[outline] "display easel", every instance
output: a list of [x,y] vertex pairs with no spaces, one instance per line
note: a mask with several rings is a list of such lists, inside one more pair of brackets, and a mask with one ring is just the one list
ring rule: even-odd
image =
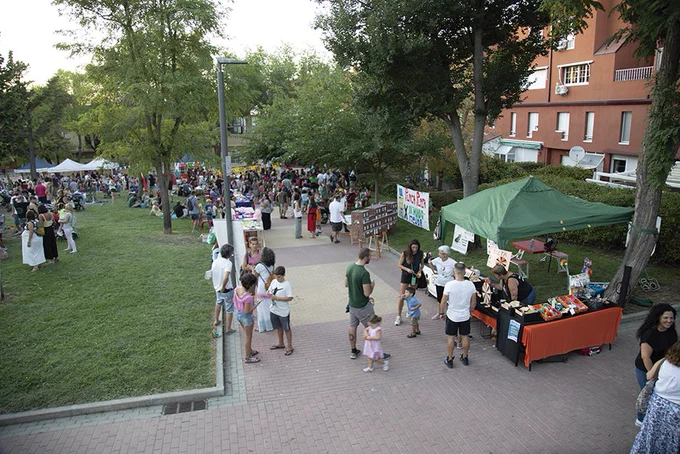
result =
[[[381,258],[383,251],[389,251],[389,243],[387,230],[382,232],[368,237],[368,249],[376,254],[378,258]],[[359,242],[361,248],[361,239]]]

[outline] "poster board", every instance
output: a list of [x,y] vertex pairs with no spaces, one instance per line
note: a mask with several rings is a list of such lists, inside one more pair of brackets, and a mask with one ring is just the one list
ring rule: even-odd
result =
[[398,217],[405,220],[410,223],[429,231],[429,193],[412,190],[397,184],[397,199]]
[[496,245],[491,251],[487,263],[487,267],[491,268],[498,264],[502,264],[507,271],[509,269],[510,261],[512,257],[512,252],[499,249]]
[[466,230],[460,226],[456,225],[454,231],[452,244],[451,248],[455,251],[459,252],[466,255],[469,243],[474,241],[474,233]]

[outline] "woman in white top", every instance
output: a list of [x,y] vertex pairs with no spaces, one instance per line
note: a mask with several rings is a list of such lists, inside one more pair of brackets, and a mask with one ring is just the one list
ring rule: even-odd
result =
[[271,299],[267,291],[270,284],[273,279],[273,273],[275,261],[275,252],[271,249],[266,247],[262,249],[261,260],[255,267],[253,273],[258,279],[256,298],[261,302],[257,306],[257,329],[259,332],[272,331],[273,327],[271,320],[270,310],[271,306]]
[[64,251],[70,251],[72,254],[77,252],[76,244],[73,237],[73,211],[74,207],[71,203],[67,203],[65,207],[65,214],[59,220],[60,225],[61,223],[61,228],[67,241],[67,247]]
[[[454,279],[453,276],[454,265],[457,263],[454,259],[450,258],[450,247],[443,245],[438,248],[439,257],[429,261],[429,264],[435,274],[435,284],[437,295],[437,303],[441,302],[445,285]],[[438,314],[432,317],[433,320],[439,318]]]
[[653,394],[650,399],[641,430],[637,435],[631,450],[631,454],[650,453],[680,453],[680,341],[678,341],[666,351],[665,357],[657,362],[647,374],[647,379],[654,379],[658,374],[658,379],[655,385]]

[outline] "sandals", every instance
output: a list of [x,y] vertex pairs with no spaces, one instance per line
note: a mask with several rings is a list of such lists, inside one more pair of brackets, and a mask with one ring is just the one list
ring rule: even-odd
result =
[[293,354],[294,350],[294,348],[289,349],[291,350],[286,350],[285,355],[285,356],[289,356]]
[[276,344],[272,346],[271,345],[270,350],[284,349],[285,347],[285,345]]
[[252,356],[248,357],[247,356],[244,360],[245,363],[248,364],[259,363],[260,361],[260,359],[256,357]]
[[415,333],[410,333],[405,337],[409,338],[413,338],[417,337],[417,334]]

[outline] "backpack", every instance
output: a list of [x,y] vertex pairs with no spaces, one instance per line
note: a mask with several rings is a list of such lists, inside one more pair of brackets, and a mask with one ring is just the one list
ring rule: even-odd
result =
[[192,212],[194,209],[194,205],[193,201],[191,197],[190,196],[187,200],[187,208],[189,212]]

